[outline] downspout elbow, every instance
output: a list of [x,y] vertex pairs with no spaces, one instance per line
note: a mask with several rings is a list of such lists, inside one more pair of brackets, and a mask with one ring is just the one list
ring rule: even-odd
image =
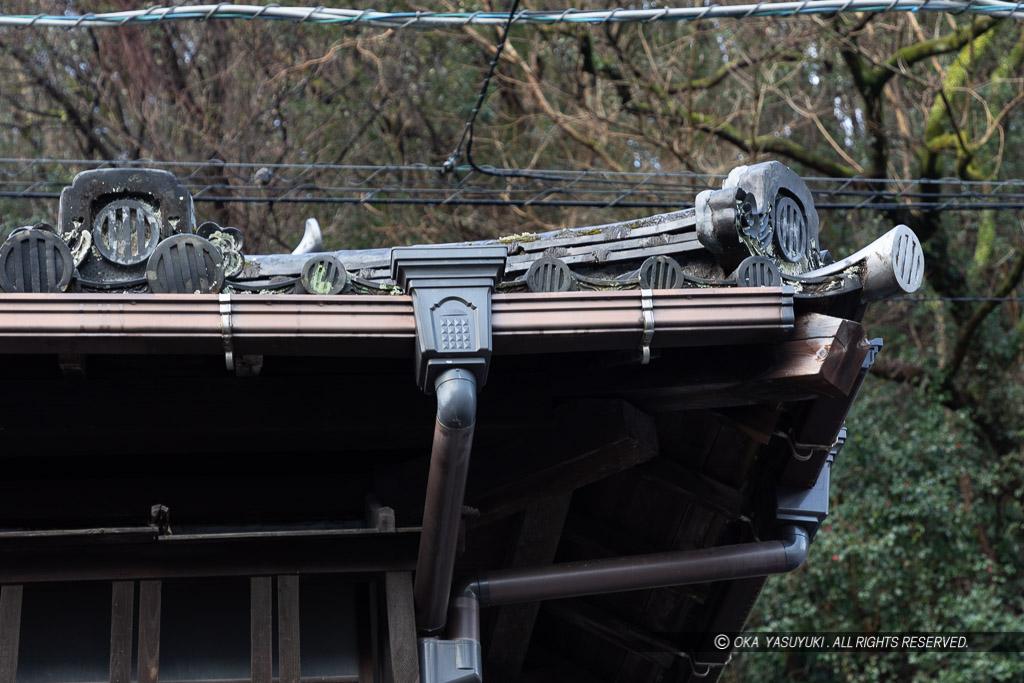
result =
[[[484,587],[478,577],[474,576],[457,582],[453,587],[451,593],[451,598],[469,598],[478,601],[482,601],[482,592]],[[483,584],[486,584],[486,580],[484,580]]]
[[437,401],[437,421],[443,426],[449,429],[462,429],[471,427],[475,424],[477,403],[477,384],[473,373],[465,369],[455,368],[446,371],[440,374],[435,383],[435,390]]
[[480,642],[480,620],[479,611],[481,604],[481,596],[486,587],[486,579],[482,582],[475,578],[471,578],[458,583],[453,587],[449,604],[447,631],[447,637],[451,640],[469,640]]
[[781,538],[785,555],[785,572],[792,572],[801,566],[808,556],[810,541],[809,533],[801,526],[795,525],[788,525],[782,529]]

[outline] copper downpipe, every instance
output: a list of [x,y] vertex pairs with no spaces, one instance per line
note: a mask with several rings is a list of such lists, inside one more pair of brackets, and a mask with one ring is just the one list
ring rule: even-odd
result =
[[806,558],[809,547],[809,536],[803,527],[792,525],[782,528],[782,540],[691,550],[573,562],[537,568],[501,570],[480,575],[461,584],[455,591],[450,606],[448,637],[453,640],[466,639],[479,641],[479,607],[675,586],[785,573],[797,569]]
[[454,568],[455,557],[476,418],[476,382],[472,373],[462,369],[451,369],[441,374],[435,384],[438,406],[431,457],[414,589],[414,601],[417,626],[423,634],[436,634],[444,628]]

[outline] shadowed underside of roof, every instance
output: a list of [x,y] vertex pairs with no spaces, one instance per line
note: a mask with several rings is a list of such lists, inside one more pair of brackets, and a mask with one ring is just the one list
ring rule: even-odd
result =
[[[817,216],[789,172],[754,168],[699,198],[697,209],[641,221],[470,245],[378,252],[242,257],[237,235],[217,225],[193,232],[189,201],[156,204],[155,194],[102,185],[62,198],[62,219],[83,219],[76,232],[36,226],[13,235],[0,254],[8,294],[0,296],[0,341],[5,475],[0,487],[0,682],[36,679],[47,640],[39,605],[69,605],[103,585],[110,609],[96,622],[110,633],[110,680],[136,669],[140,681],[187,670],[192,680],[232,679],[237,658],[241,678],[292,680],[470,680],[439,675],[450,665],[495,681],[676,681],[717,678],[729,654],[710,645],[711,634],[741,630],[766,578],[734,571],[683,586],[657,580],[608,593],[590,567],[708,557],[768,548],[794,524],[811,540],[827,509],[828,472],[842,445],[844,420],[878,348],[859,323],[867,302],[920,284],[920,248],[909,229],[897,228],[863,251],[835,262],[817,244]],[[194,619],[242,630],[238,648],[185,666],[185,605]],[[560,590],[531,578],[542,572],[573,572],[594,590]],[[436,484],[446,454],[464,454],[468,468],[451,488]],[[446,393],[455,385],[472,390],[472,417],[451,413]],[[93,680],[90,667],[67,654],[65,680]],[[521,600],[498,600],[496,591],[517,581]],[[424,621],[424,610],[442,612],[440,629]],[[317,644],[336,632],[334,650]],[[428,574],[444,592],[423,588]]]

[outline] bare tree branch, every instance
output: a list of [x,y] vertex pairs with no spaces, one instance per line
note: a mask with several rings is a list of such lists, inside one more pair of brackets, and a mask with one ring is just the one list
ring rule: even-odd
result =
[[784,50],[780,48],[771,50],[765,54],[755,57],[749,57],[745,56],[730,62],[722,66],[712,75],[687,81],[672,84],[665,88],[666,92],[673,94],[693,90],[706,90],[719,84],[729,75],[739,70],[767,62],[796,62],[805,58],[800,51]]
[[[990,300],[980,304],[975,308],[973,313],[959,331],[950,361],[945,368],[943,386],[948,388],[964,362],[971,343],[977,330],[991,312],[997,308],[999,302]],[[1024,250],[1018,256],[1012,268],[999,286],[990,296],[994,299],[1006,297],[1019,283],[1024,273]]]

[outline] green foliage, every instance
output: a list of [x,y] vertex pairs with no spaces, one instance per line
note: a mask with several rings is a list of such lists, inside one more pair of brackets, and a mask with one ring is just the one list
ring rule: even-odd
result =
[[[766,631],[930,632],[934,633],[1024,631],[1024,502],[1021,495],[1022,465],[1019,456],[995,457],[977,437],[971,418],[962,411],[948,410],[926,392],[875,379],[868,382],[849,419],[851,435],[833,469],[831,512],[815,541],[807,564],[795,573],[769,581],[748,629]],[[734,660],[736,680],[938,680],[942,681],[1019,680],[1024,674],[1024,660],[1016,655],[944,653],[881,653],[859,654],[823,652],[798,654],[744,654]]]

